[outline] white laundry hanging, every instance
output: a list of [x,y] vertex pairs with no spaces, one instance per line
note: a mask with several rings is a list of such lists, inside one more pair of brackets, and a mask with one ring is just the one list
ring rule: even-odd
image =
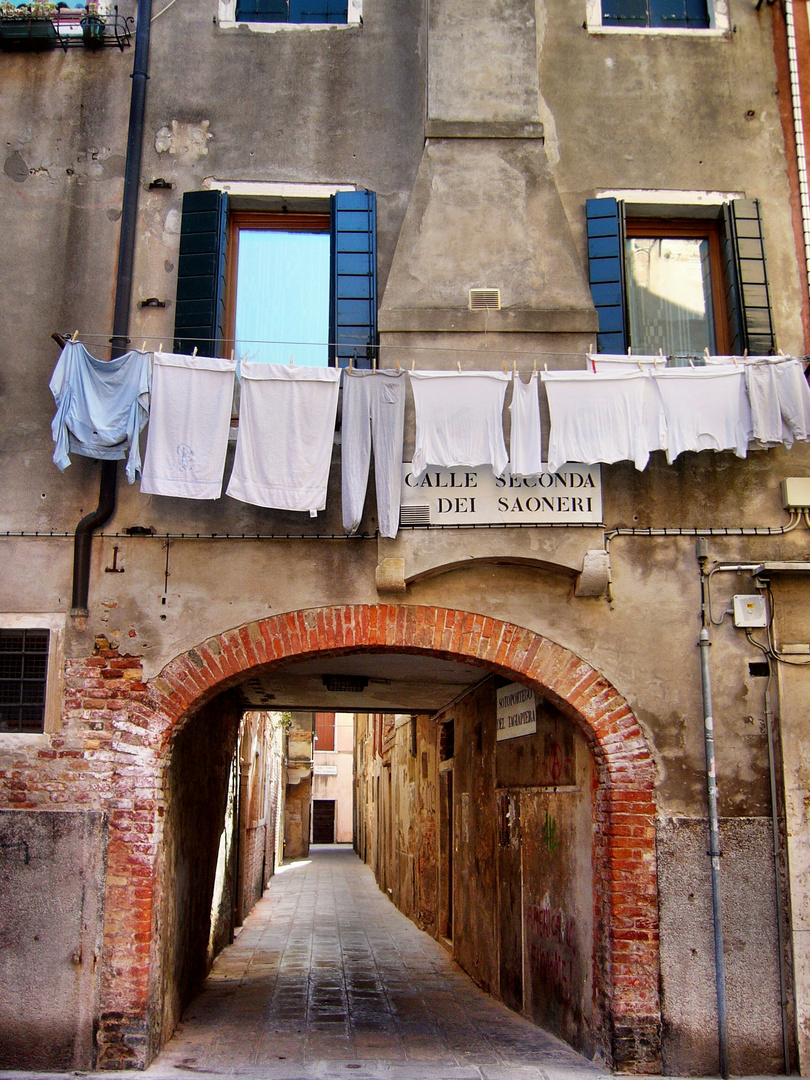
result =
[[156,352],[153,361],[151,411],[141,488],[144,493],[195,499],[218,499],[221,494],[232,407],[235,361],[227,359]]
[[414,478],[420,478],[429,466],[444,467],[491,465],[495,476],[500,477],[506,468],[508,458],[503,432],[503,410],[506,388],[511,376],[505,373],[481,371],[410,371],[410,376],[414,397],[416,416],[415,448],[412,465]]
[[308,511],[312,517],[325,508],[339,392],[340,368],[298,367],[243,361],[241,365],[240,423],[233,470],[226,492],[229,496],[251,504],[285,510]]
[[510,405],[511,421],[510,452],[510,472],[513,477],[530,477],[539,475],[543,471],[542,456],[542,434],[538,391],[539,383],[537,373],[533,371],[527,383],[523,382],[515,371],[512,382],[513,393]]

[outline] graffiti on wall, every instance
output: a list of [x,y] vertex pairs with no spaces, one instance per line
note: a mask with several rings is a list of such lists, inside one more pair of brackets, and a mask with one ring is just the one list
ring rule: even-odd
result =
[[573,999],[573,956],[575,949],[576,922],[574,917],[560,910],[545,908],[531,903],[527,908],[527,937],[529,960],[533,976],[541,979],[563,1003],[571,1003]]

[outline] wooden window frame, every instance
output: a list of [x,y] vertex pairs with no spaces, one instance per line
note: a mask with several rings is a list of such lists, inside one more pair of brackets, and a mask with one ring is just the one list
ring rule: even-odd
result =
[[[716,355],[728,355],[730,351],[729,316],[726,303],[722,256],[723,231],[719,222],[712,220],[690,219],[670,219],[635,217],[629,217],[625,219],[624,238],[660,239],[673,238],[707,240],[709,245],[709,259],[712,301],[712,313]],[[624,254],[626,260],[626,248]]]

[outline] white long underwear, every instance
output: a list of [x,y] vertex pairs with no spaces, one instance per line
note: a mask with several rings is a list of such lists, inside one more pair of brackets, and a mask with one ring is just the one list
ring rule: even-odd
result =
[[410,378],[414,396],[416,419],[415,449],[411,469],[415,478],[420,478],[429,466],[444,468],[491,465],[496,478],[502,475],[508,462],[503,432],[503,408],[506,388],[511,377],[506,373],[490,372],[410,371]]
[[254,505],[294,511],[308,511],[312,517],[325,508],[339,392],[340,368],[298,367],[243,361],[241,367],[240,423],[233,470],[226,492],[229,496]]
[[668,436],[667,459],[670,464],[684,451],[720,450],[733,450],[738,457],[746,457],[751,430],[751,416],[745,384],[744,369],[733,365],[659,370],[652,376],[659,389],[667,422]]
[[141,487],[143,493],[194,499],[217,499],[221,495],[228,440],[236,364],[228,359],[156,352],[153,361],[151,411]]
[[586,371],[562,371],[542,372],[541,377],[547,392],[551,423],[548,454],[548,470],[555,473],[565,462],[604,463],[632,460],[638,470],[643,470],[648,462],[650,432],[645,429],[644,418],[645,395],[649,390],[650,376],[638,371],[615,375],[593,373]]
[[538,390],[539,383],[537,372],[532,372],[528,383],[524,383],[516,372],[513,378],[513,393],[510,405],[511,421],[510,452],[510,474],[516,477],[531,477],[540,475],[542,471],[542,434]]

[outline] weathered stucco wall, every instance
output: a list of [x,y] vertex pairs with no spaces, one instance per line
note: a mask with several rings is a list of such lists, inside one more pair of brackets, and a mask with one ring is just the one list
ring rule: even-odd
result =
[[[431,2],[430,33],[417,3],[374,0],[358,27],[259,34],[216,26],[213,5],[170,5],[154,19],[131,329],[132,344],[172,342],[181,196],[216,180],[364,185],[377,192],[382,364],[501,369],[505,355],[525,372],[538,360],[552,368],[581,367],[596,324],[587,289],[584,202],[602,191],[725,192],[761,199],[777,346],[802,355],[801,286],[796,266],[768,5],[734,8],[734,33],[718,37],[593,34],[584,29],[585,5],[517,0],[471,8],[467,0]],[[315,522],[222,499],[206,503],[146,496],[122,483],[109,534],[142,525],[162,534],[218,533],[218,540],[110,536],[93,541],[88,619],[70,619],[71,537],[1,536],[0,612],[66,615],[63,725],[45,736],[0,736],[2,806],[48,816],[55,807],[112,815],[109,939],[129,936],[125,965],[110,944],[104,961],[102,1034],[145,1060],[168,1031],[186,987],[184,946],[165,970],[165,1027],[144,1034],[153,941],[180,931],[167,893],[158,920],[146,896],[129,910],[130,889],[149,889],[159,867],[184,866],[192,772],[175,774],[178,832],[160,822],[162,748],[144,716],[147,681],[207,639],[285,612],[380,603],[374,575],[381,557],[403,559],[407,589],[396,597],[402,611],[421,605],[501,619],[568,650],[624,696],[654,757],[660,849],[665,1064],[682,1071],[714,1071],[713,1000],[703,967],[699,994],[683,977],[679,944],[688,939],[704,961],[707,931],[689,912],[707,907],[709,879],[697,839],[706,814],[697,638],[701,597],[692,537],[614,537],[611,541],[612,597],[577,598],[576,576],[586,550],[605,546],[604,529],[403,531],[395,542],[342,538],[337,447],[326,510]],[[99,354],[109,341],[132,53],[74,51],[2,56],[0,266],[5,291],[0,320],[1,533],[67,532],[98,502],[98,464],[78,457],[63,477],[51,463],[49,377],[58,353],[49,333],[77,329]],[[686,454],[670,467],[656,453],[644,474],[623,463],[603,468],[605,527],[743,529],[786,524],[778,484],[784,476],[810,474],[807,446],[749,454]],[[450,788],[427,719],[418,720],[419,756],[368,777],[384,826],[366,821],[365,848],[386,888],[431,932],[446,936],[439,809]],[[763,681],[749,672],[761,652],[727,620],[710,631],[721,810],[730,845],[750,836],[750,865],[766,871],[765,819],[770,812]],[[771,887],[748,890],[736,856],[727,875],[730,939],[746,963],[733,969],[732,1060],[742,1068],[774,1070],[774,918]],[[804,668],[780,665],[773,696],[783,744],[792,923],[802,1064],[810,1060],[810,926],[805,825],[810,755],[805,732],[810,690]],[[787,536],[713,535],[709,557],[743,564],[807,559],[805,524]],[[774,581],[775,631],[780,642],[808,643],[806,586],[801,576]],[[560,822],[560,836],[583,858],[582,821],[560,793],[543,801],[516,785],[523,823]],[[583,1001],[542,1001],[532,983],[531,1012],[587,1044]],[[474,808],[491,798],[482,777],[460,759],[455,824],[484,831]],[[501,978],[488,957],[496,928],[471,930],[463,922],[453,929],[466,960],[491,985]],[[756,586],[746,571],[713,577],[714,615]],[[476,285],[502,288],[506,309],[484,316],[466,311],[467,289]],[[296,851],[305,852],[309,779],[289,788]],[[683,880],[695,881],[695,902],[683,897],[669,837],[681,827],[691,843]],[[534,828],[522,847],[525,874],[535,883],[551,870]],[[491,899],[495,883],[466,850],[460,863],[472,886]],[[392,726],[379,749],[393,758],[408,731]],[[220,687],[238,682],[251,665],[220,670]],[[583,902],[559,880],[560,912]],[[382,843],[396,813],[405,825],[393,847]],[[361,529],[373,535],[377,514],[370,494]],[[417,870],[407,851],[419,840],[426,856]],[[166,302],[166,308],[138,307],[149,296]],[[410,404],[405,456],[414,444]],[[594,855],[593,874],[606,873],[607,861]],[[193,888],[180,872],[171,888]],[[157,176],[174,187],[148,190]],[[93,1055],[84,1034],[81,1062]]]
[[98,1008],[107,832],[106,815],[97,811],[16,810],[0,814],[0,926],[3,932],[0,953],[0,1023],[3,1067],[13,1069],[85,1070],[93,1063],[93,1023]]

